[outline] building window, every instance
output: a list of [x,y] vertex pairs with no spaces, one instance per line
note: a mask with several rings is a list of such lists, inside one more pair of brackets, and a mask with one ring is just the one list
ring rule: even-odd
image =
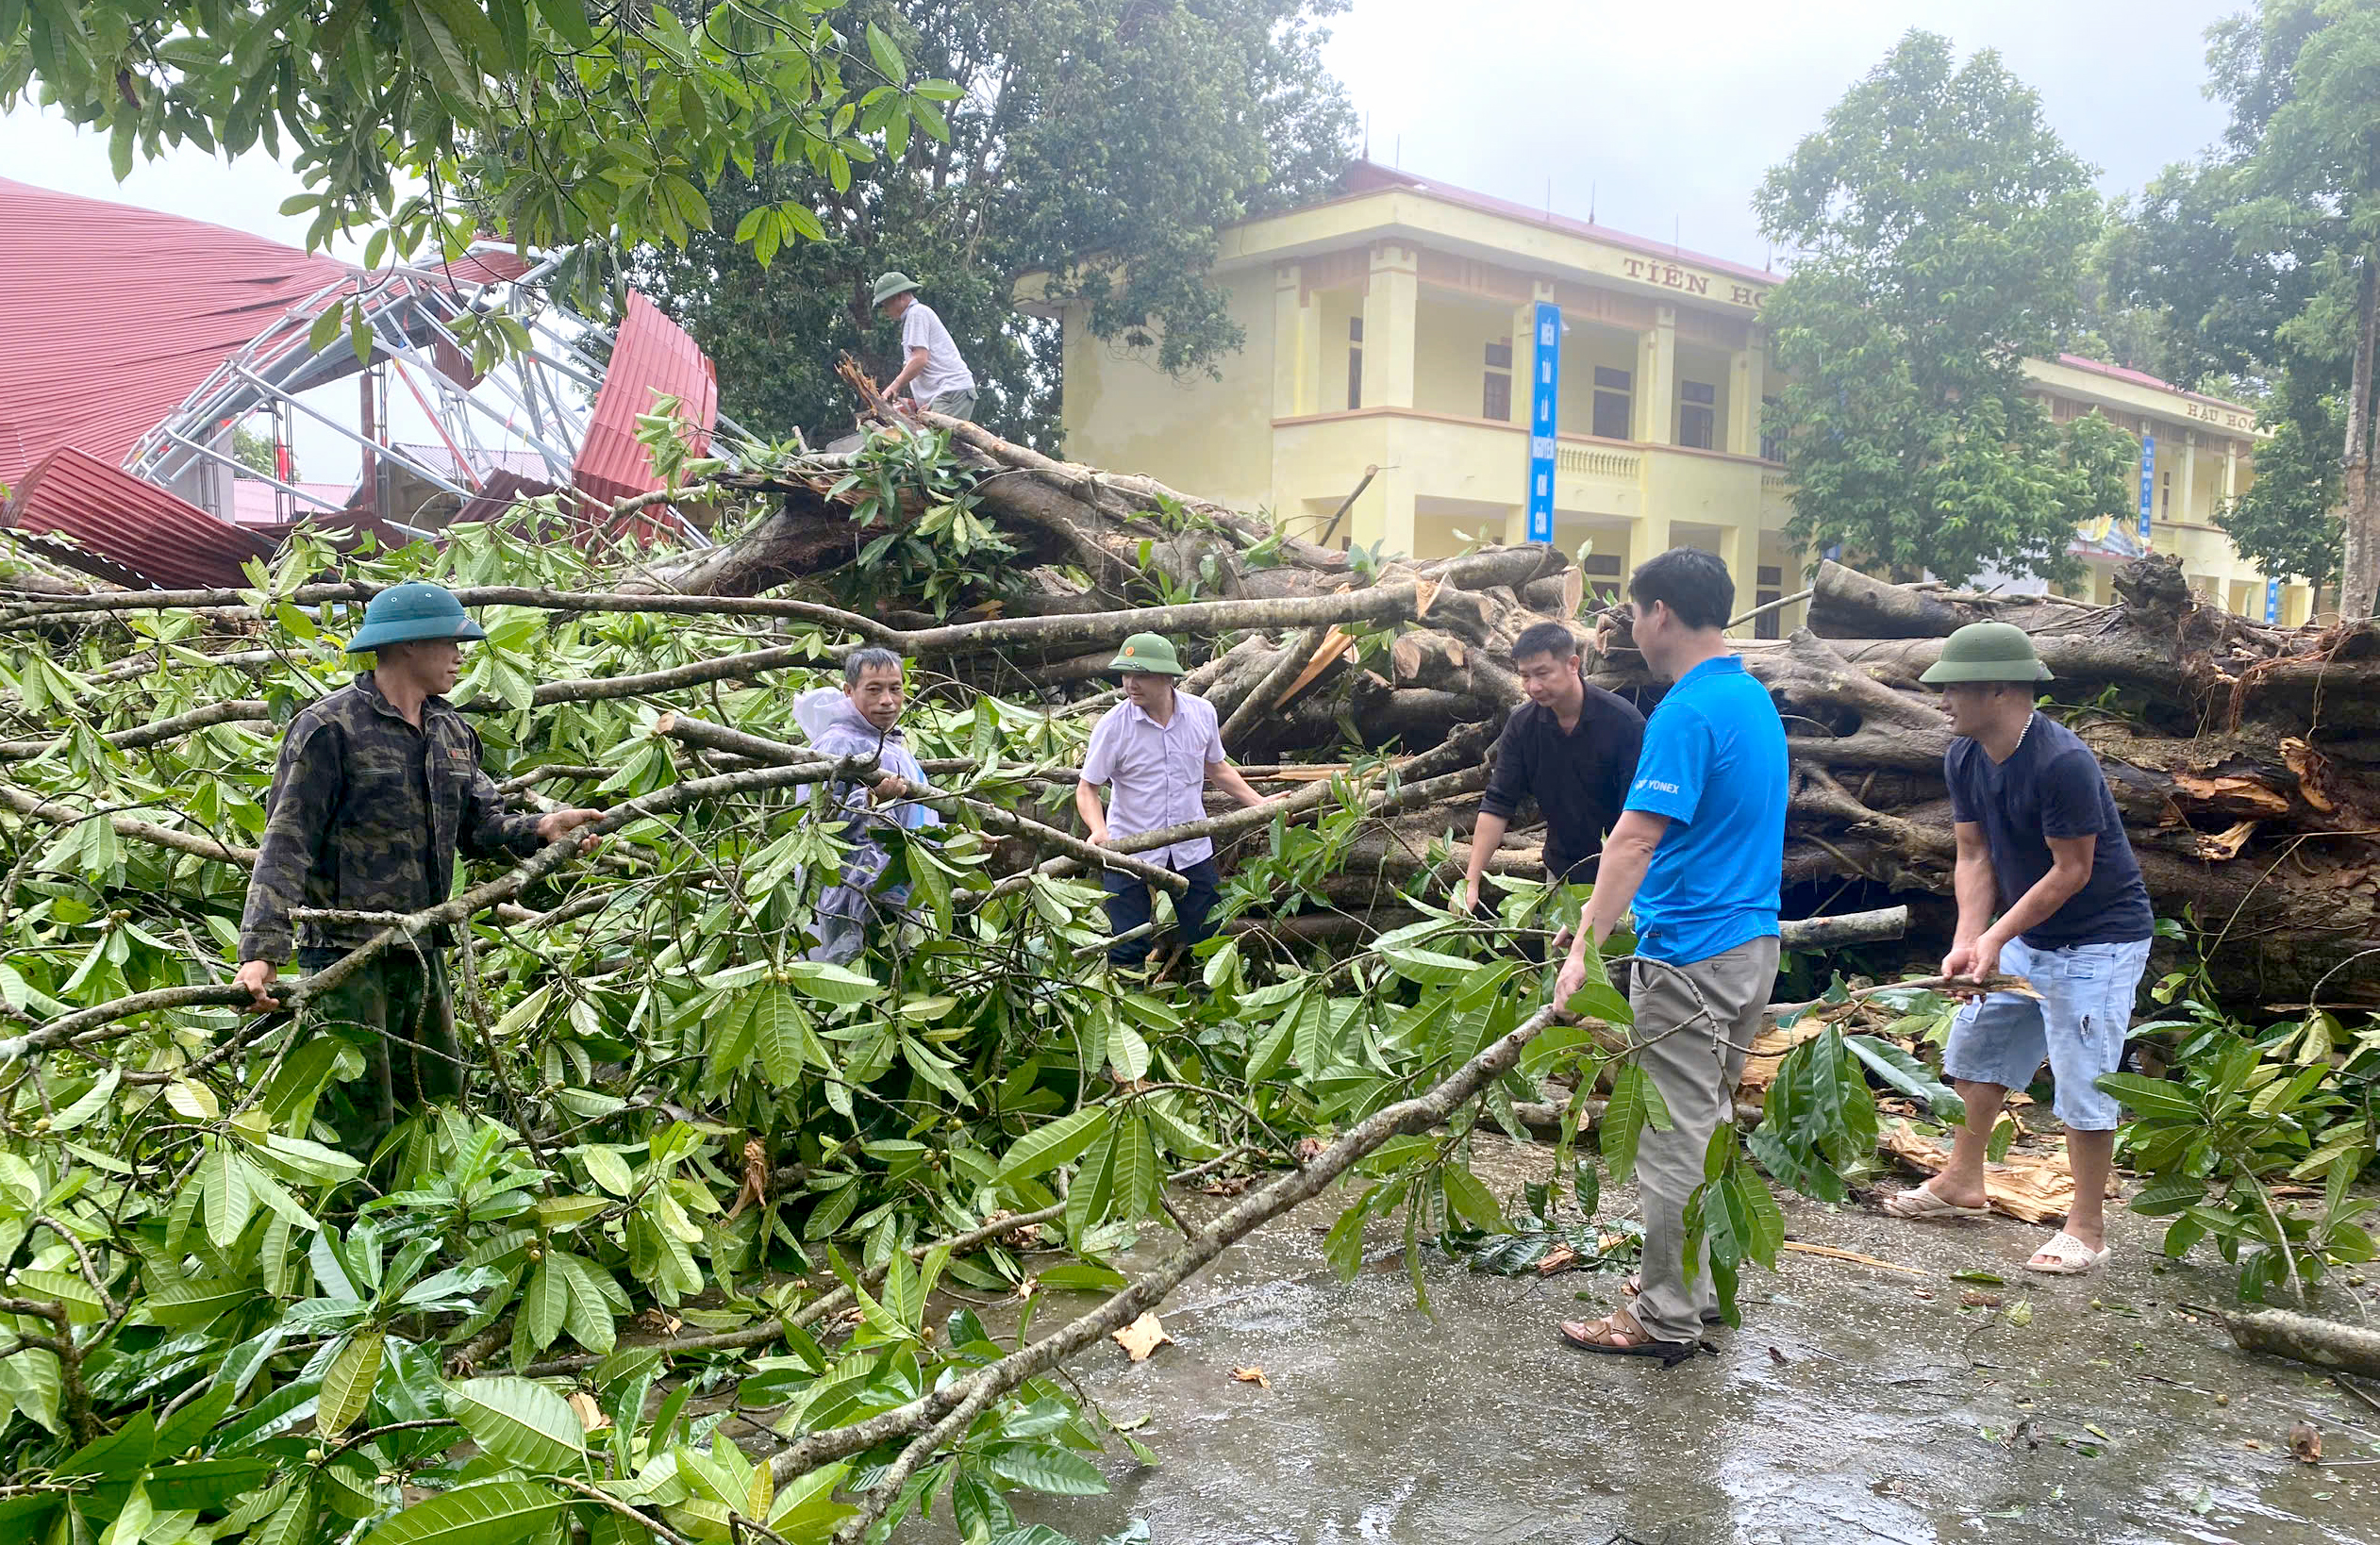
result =
[[1632,397],[1632,374],[1628,371],[1598,366],[1593,371],[1593,400],[1591,432],[1598,438],[1623,440],[1631,439]]
[[1715,429],[1715,388],[1712,384],[1685,381],[1680,386],[1681,403],[1679,442],[1683,446],[1708,450],[1714,448]]
[[1362,354],[1363,325],[1362,319],[1358,316],[1350,318],[1347,377],[1347,407],[1349,411],[1359,409],[1362,404]]
[[[1755,606],[1763,606],[1781,600],[1783,596],[1781,566],[1757,566]],[[1755,637],[1763,640],[1780,639],[1782,607],[1760,613],[1755,620],[1756,628]]]
[[1485,344],[1485,368],[1483,375],[1482,418],[1493,421],[1509,421],[1511,417],[1512,392],[1511,372],[1513,352],[1509,339]]
[[1619,604],[1621,599],[1622,557],[1616,554],[1590,553],[1582,560],[1581,569],[1589,604],[1600,608]]
[[2172,471],[2169,468],[2161,473],[2160,500],[2159,511],[2161,518],[2169,521],[2172,519]]
[[1774,427],[1777,401],[1775,397],[1764,397],[1762,401],[1762,413],[1759,450],[1761,459],[1781,463],[1785,460],[1785,439],[1781,428]]

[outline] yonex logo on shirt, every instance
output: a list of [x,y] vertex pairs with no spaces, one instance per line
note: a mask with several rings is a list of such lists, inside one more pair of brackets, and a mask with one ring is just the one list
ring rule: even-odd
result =
[[1653,778],[1639,778],[1634,785],[1634,789],[1671,793],[1680,792],[1679,785]]

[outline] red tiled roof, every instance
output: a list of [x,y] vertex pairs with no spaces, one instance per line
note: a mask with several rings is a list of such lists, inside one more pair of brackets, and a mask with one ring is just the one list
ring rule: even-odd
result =
[[2255,413],[2255,409],[2250,407],[2173,385],[2144,372],[2070,354],[2060,354],[2057,362],[2072,368],[2122,380],[2153,390],[2172,393],[2197,402],[2224,407],[2244,413]]
[[32,463],[69,444],[107,463],[120,462],[141,436],[173,412],[218,364],[254,339],[293,304],[349,274],[346,265],[222,226],[0,179],[0,483],[15,484]]
[[637,291],[630,291],[625,315],[618,328],[608,367],[590,415],[587,434],[573,470],[573,483],[584,493],[604,505],[659,489],[646,447],[634,439],[638,416],[652,413],[657,394],[679,397],[681,416],[691,427],[691,441],[696,456],[706,453],[717,411],[717,386],[712,362],[686,333]]
[[[0,517],[0,524],[15,528],[28,542],[81,572],[127,588],[180,589],[239,586],[244,582],[241,565],[250,557],[269,558],[276,548],[274,540],[214,518],[180,498],[74,447],[56,449],[21,479]],[[42,540],[43,533],[63,533],[79,545]]]
[[1466,208],[1556,229],[1658,258],[1688,262],[1765,285],[1779,281],[1781,274],[1678,247],[1472,191],[1441,181],[1359,159],[1352,162],[1342,179],[1342,190],[1349,195],[1406,188]]

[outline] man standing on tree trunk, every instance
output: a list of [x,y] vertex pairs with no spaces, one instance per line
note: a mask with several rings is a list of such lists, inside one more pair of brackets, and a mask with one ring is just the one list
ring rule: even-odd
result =
[[1920,679],[1940,687],[1956,737],[1944,757],[1956,829],[1956,933],[1941,972],[1949,977],[1985,977],[1999,972],[2029,980],[2039,998],[1998,991],[1970,1002],[1954,1022],[1943,1065],[1966,1108],[1948,1170],[1923,1185],[1889,1199],[1886,1211],[1906,1220],[1982,1217],[1989,1210],[1984,1170],[1987,1148],[2008,1088],[2026,1088],[2046,1060],[2054,1072],[2055,1114],[2064,1124],[2075,1200],[2063,1227],[2026,1264],[2036,1273],[2076,1275],[2093,1271],[2106,1259],[2103,1198],[2121,1109],[2094,1082],[2118,1070],[2154,934],[2152,904],[2104,773],[2092,752],[2071,730],[2034,708],[2035,684],[2052,679],[2024,631],[2006,623],[1987,623],[1958,628]]
[[[1268,803],[1226,759],[1215,708],[1175,686],[1184,673],[1172,641],[1152,632],[1127,638],[1108,668],[1123,674],[1123,700],[1101,718],[1091,737],[1077,784],[1076,804],[1090,840],[1104,846],[1118,839],[1205,819],[1203,789],[1212,782],[1246,807]],[[1184,948],[1193,947],[1213,935],[1209,914],[1219,893],[1219,876],[1211,839],[1201,836],[1137,855],[1184,876],[1189,886],[1174,901]],[[1111,935],[1128,935],[1151,922],[1154,902],[1147,882],[1109,870],[1104,876]],[[1107,958],[1117,966],[1139,966],[1149,955],[1152,939],[1146,934],[1111,946]],[[1108,786],[1111,802],[1104,808],[1098,789]]]
[[1646,1232],[1634,1304],[1597,1321],[1563,1322],[1560,1333],[1573,1344],[1595,1354],[1658,1357],[1667,1365],[1694,1354],[1702,1325],[1720,1314],[1707,1255],[1689,1273],[1684,1217],[1716,1133],[1730,1139],[1731,1095],[1768,1004],[1779,958],[1779,907],[1789,763],[1783,725],[1766,691],[1726,646],[1723,632],[1734,610],[1735,588],[1723,562],[1708,553],[1678,547],[1638,567],[1629,583],[1634,640],[1653,673],[1673,683],[1647,721],[1635,777],[1601,859],[1600,875],[1556,985],[1556,1003],[1567,1003],[1587,980],[1586,951],[1599,948],[1634,905],[1639,935],[1630,990],[1635,1054],[1669,1115],[1668,1129],[1648,1121],[1639,1139],[1637,1170]]
[[[1493,908],[1481,906],[1485,870],[1523,798],[1534,797],[1545,821],[1544,871],[1549,885],[1592,884],[1606,832],[1619,816],[1635,774],[1644,726],[1643,715],[1622,697],[1583,681],[1577,639],[1561,622],[1543,622],[1524,629],[1515,640],[1510,656],[1530,701],[1514,710],[1496,742],[1493,771],[1476,819],[1462,894],[1463,911],[1493,918]],[[1542,958],[1531,939],[1531,959]]]
[[[374,667],[296,716],[285,736],[269,795],[267,826],[247,895],[236,980],[261,1012],[278,1006],[273,988],[279,967],[293,952],[309,975],[385,930],[379,922],[291,922],[295,909],[413,914],[450,898],[457,846],[474,856],[525,856],[602,816],[593,808],[515,815],[480,765],[477,737],[444,697],[458,677],[462,641],[486,638],[449,591],[435,584],[409,581],[374,595],[348,652],[374,652]],[[311,1004],[308,1019],[353,1043],[365,1064],[361,1128],[341,1135],[353,1151],[367,1155],[394,1125],[399,1111],[456,1096],[462,1084],[441,948],[452,939],[443,927],[430,938],[401,940],[388,947]]]
[[919,284],[905,274],[891,270],[875,280],[873,303],[882,315],[902,324],[903,364],[885,390],[885,397],[897,401],[906,390],[918,407],[958,419],[972,420],[976,405],[976,382],[936,311],[917,297]]

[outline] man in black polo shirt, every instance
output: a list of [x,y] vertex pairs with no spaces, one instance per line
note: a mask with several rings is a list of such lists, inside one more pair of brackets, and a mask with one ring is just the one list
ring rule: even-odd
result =
[[1569,627],[1550,621],[1523,630],[1513,644],[1512,660],[1530,700],[1509,717],[1495,748],[1493,771],[1475,824],[1462,895],[1463,909],[1478,913],[1483,874],[1523,797],[1534,797],[1547,824],[1542,856],[1550,883],[1592,883],[1606,835],[1623,808],[1635,774],[1644,729],[1644,717],[1624,699],[1583,681],[1579,648]]
[[2090,750],[2067,727],[2033,708],[2036,683],[2052,679],[2026,634],[2010,623],[1987,622],[1957,629],[1921,680],[1940,687],[1955,736],[1944,759],[1955,821],[1957,923],[1941,972],[1955,978],[2005,973],[2028,979],[2038,997],[1998,991],[1968,1004],[1953,1023],[1942,1065],[1966,1107],[1950,1164],[1941,1175],[1887,1200],[1887,1212],[1908,1220],[1983,1216],[1986,1209],[1985,1155],[2007,1089],[2026,1088],[2046,1059],[2053,1072],[2055,1114],[2063,1124],[2076,1197],[2061,1229],[2025,1263],[2033,1272],[2073,1276],[2096,1270],[2107,1256],[2102,1204],[2121,1108],[2094,1081],[2118,1070],[2155,929],[2150,899],[2103,771]]

